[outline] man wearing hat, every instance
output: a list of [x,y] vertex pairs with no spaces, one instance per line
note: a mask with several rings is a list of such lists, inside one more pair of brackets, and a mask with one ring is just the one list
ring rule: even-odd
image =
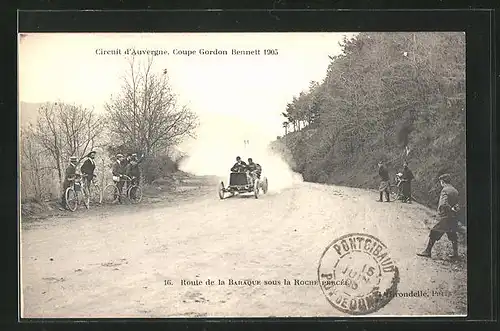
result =
[[123,177],[124,169],[125,158],[122,153],[118,153],[116,156],[116,160],[114,164],[112,166],[112,170],[113,180],[115,183],[119,191],[119,195],[114,198],[118,198],[118,201],[121,202],[121,193],[123,189],[124,183],[124,181],[120,179]]
[[62,195],[61,204],[63,208],[67,208],[66,204],[66,200],[65,193],[67,188],[71,186],[73,181],[75,180],[77,163],[78,163],[78,160],[76,156],[71,156],[69,162],[70,160],[70,162],[65,171],[65,178],[63,182],[62,189]]
[[381,179],[381,181],[379,187],[379,191],[380,197],[378,201],[381,202],[383,201],[383,196],[385,192],[386,202],[390,202],[390,195],[389,188],[390,190],[389,183],[389,174],[387,169],[384,165],[382,161],[381,160],[378,164],[379,170],[379,175]]
[[458,224],[457,213],[459,210],[459,203],[458,191],[450,184],[451,180],[450,174],[444,174],[439,177],[439,181],[442,188],[440,195],[437,211],[437,217],[439,222],[431,229],[428,242],[427,247],[423,252],[417,254],[418,256],[427,257],[431,257],[431,251],[434,244],[446,233],[448,238],[452,242],[453,253],[448,257],[453,258],[458,258],[458,236],[457,238]]
[[86,155],[86,159],[82,165],[80,169],[81,172],[86,182],[87,187],[90,187],[90,183],[95,176],[95,167],[96,169],[95,161],[96,151],[92,151]]

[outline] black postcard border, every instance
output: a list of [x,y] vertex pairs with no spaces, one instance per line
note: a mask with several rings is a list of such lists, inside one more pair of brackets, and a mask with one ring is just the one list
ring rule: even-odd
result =
[[[220,31],[245,32],[286,32],[327,31],[346,32],[369,31],[466,31],[467,45],[467,150],[468,230],[468,320],[488,320],[496,317],[497,304],[496,271],[493,267],[497,259],[497,225],[494,221],[498,216],[496,180],[496,146],[493,140],[496,120],[494,109],[495,86],[496,80],[493,47],[496,41],[493,28],[495,13],[484,9],[476,10],[360,11],[336,10],[273,10],[237,10],[143,11],[139,12],[67,11],[19,12],[19,32],[216,32]],[[261,329],[264,323],[285,323],[286,327],[304,326],[312,324],[316,327],[323,327],[356,325],[365,329],[368,322],[382,328],[409,326],[400,318],[372,318],[368,317],[354,319],[338,318],[214,319],[143,319],[125,320],[97,319],[86,322],[72,319],[68,320],[23,320],[17,326],[33,328],[39,325],[46,330],[65,329],[70,322],[72,327],[85,327],[99,328],[139,326],[138,322],[145,322],[144,326],[153,327],[168,326],[187,329],[195,327],[212,328],[228,327],[234,322]],[[8,275],[10,281],[16,285],[7,286],[9,303],[3,310],[8,316],[9,325],[18,318],[18,260],[17,227],[11,217],[7,217],[8,222],[7,249]],[[414,321],[413,325],[427,328],[441,324],[464,320],[464,318],[405,318],[404,321]],[[9,91],[4,99],[11,108],[17,108],[17,91]],[[1,200],[5,210],[11,211],[13,205],[17,205],[17,195]],[[17,171],[5,169],[2,174],[5,183],[12,179],[16,185]],[[13,77],[9,88],[17,86],[16,70],[9,70]],[[2,146],[2,153],[17,151],[17,143],[14,149],[8,149],[12,146]],[[17,68],[17,53],[11,59],[12,69]],[[17,50],[17,36],[10,36],[16,38],[10,44]],[[8,135],[2,141],[11,141]],[[17,126],[6,128],[17,130]],[[3,130],[2,134],[8,134],[8,130]]]

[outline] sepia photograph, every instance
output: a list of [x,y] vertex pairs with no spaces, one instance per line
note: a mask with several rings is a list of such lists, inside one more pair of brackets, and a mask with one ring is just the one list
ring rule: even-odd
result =
[[21,318],[116,318],[391,317],[467,316],[466,87],[466,41],[464,32],[356,32],[214,33],[18,33],[18,78],[19,310]]

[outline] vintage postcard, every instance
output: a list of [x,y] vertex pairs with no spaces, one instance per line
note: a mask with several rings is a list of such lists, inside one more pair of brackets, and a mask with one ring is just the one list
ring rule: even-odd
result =
[[363,32],[353,33],[19,33],[19,240],[19,306],[21,318],[325,317],[394,316],[467,316],[467,251],[465,125],[465,32]]

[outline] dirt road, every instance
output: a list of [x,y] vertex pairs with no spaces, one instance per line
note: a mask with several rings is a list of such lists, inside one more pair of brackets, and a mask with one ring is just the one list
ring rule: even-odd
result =
[[[218,200],[215,187],[204,187],[179,200],[139,206],[112,206],[23,225],[21,236],[22,297],[23,317],[43,318],[58,317],[74,318],[125,317],[192,317],[347,316],[331,306],[318,285],[294,285],[293,280],[316,280],[319,260],[326,246],[336,238],[349,233],[366,233],[378,238],[387,245],[400,272],[399,292],[449,290],[450,296],[414,297],[396,297],[384,307],[372,315],[441,315],[466,313],[466,247],[460,246],[461,260],[455,263],[445,259],[451,245],[445,238],[435,246],[433,259],[418,258],[415,253],[424,247],[428,231],[423,221],[430,218],[428,209],[416,204],[380,203],[375,201],[377,194],[358,189],[303,183],[279,192],[270,192],[258,199],[239,196],[224,200]],[[229,285],[228,280],[277,280],[281,285]],[[204,285],[181,285],[181,280],[201,281]],[[283,284],[284,278],[293,281],[288,287]],[[214,285],[205,285],[207,279],[214,280]],[[225,285],[218,285],[219,279],[225,281]]]

